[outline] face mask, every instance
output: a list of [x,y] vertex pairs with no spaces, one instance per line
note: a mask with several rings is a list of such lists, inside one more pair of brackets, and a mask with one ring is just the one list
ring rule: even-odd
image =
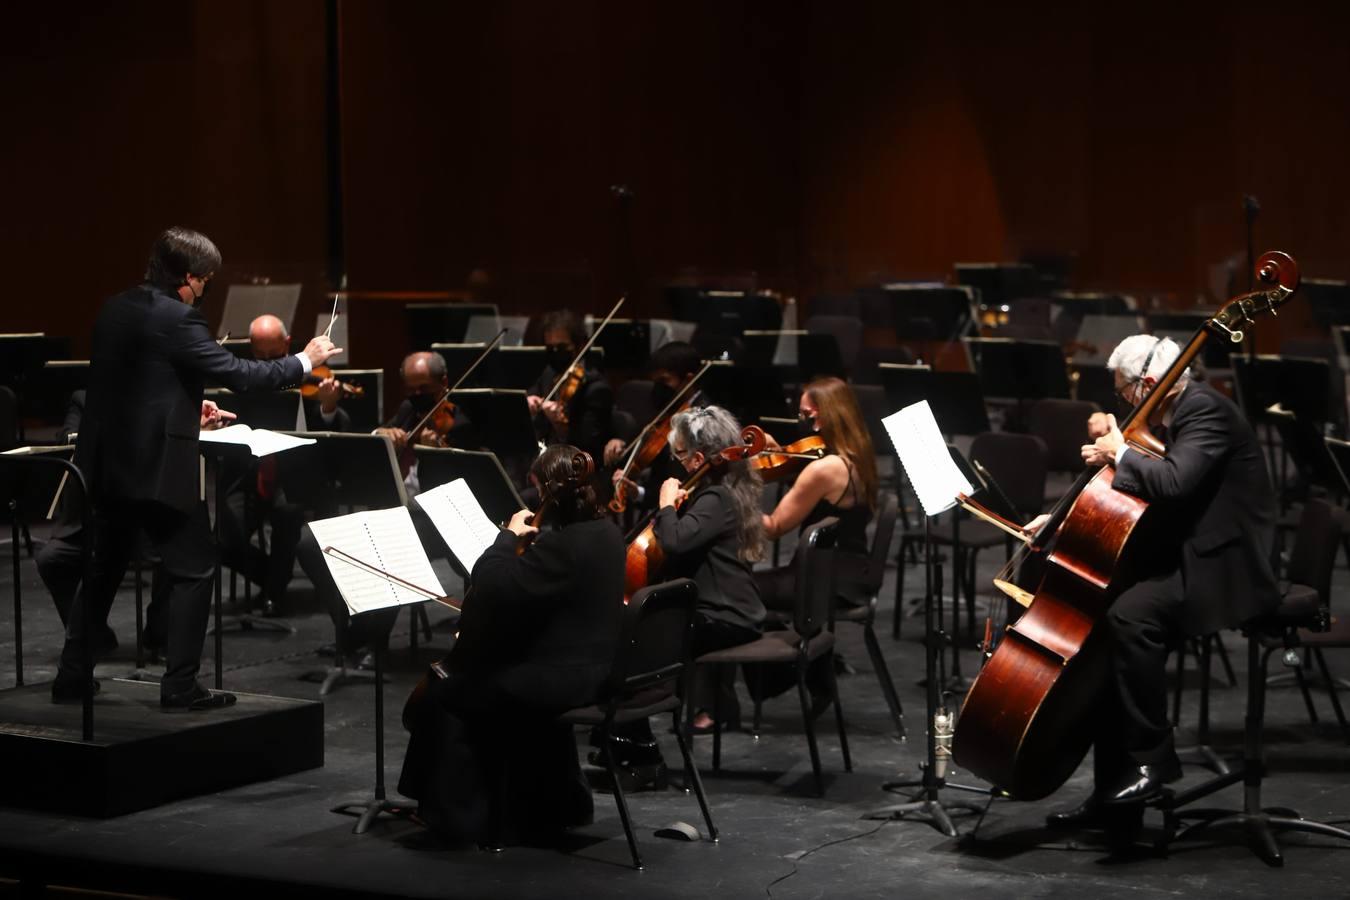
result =
[[549,366],[556,372],[560,372],[568,367],[572,361],[574,353],[564,350],[551,349],[547,351],[546,360]]
[[411,407],[416,414],[420,415],[424,415],[431,410],[435,403],[436,397],[430,395],[420,394],[409,398]]

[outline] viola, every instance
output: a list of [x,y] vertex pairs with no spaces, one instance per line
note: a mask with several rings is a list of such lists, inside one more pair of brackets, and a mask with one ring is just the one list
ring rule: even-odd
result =
[[[402,716],[404,727],[410,731],[419,718],[433,679],[439,680],[447,678],[451,670],[464,670],[472,666],[474,658],[489,652],[493,640],[484,633],[489,630],[484,622],[475,622],[474,607],[470,602],[475,593],[471,586],[460,604],[461,618],[456,640],[449,653],[440,660],[431,663],[406,700]],[[585,485],[595,473],[593,458],[582,450],[572,456],[570,470],[563,478],[540,484],[541,503],[526,521],[532,527],[541,528],[545,523],[548,514],[562,498],[571,494]],[[523,555],[533,543],[534,534],[519,538],[516,548],[517,555]]]
[[620,454],[626,461],[620,470],[620,476],[615,486],[615,493],[608,506],[612,513],[620,514],[626,511],[628,483],[632,473],[650,467],[665,449],[668,444],[671,423],[674,415],[689,408],[694,387],[711,366],[712,362],[705,362],[701,370],[692,377],[643,430]]
[[[311,398],[317,395],[320,383],[325,380],[333,377],[333,371],[326,365],[321,365],[313,368],[311,372],[305,379],[300,388],[301,395],[306,398]],[[365,389],[360,385],[341,381],[337,381],[338,387],[344,397],[362,397]]]
[[[655,511],[636,532],[636,536],[629,542],[626,553],[624,598],[626,604],[634,593],[656,580],[664,564],[665,556],[654,531]],[[758,426],[748,426],[741,431],[741,443],[725,448],[711,456],[682,483],[681,489],[687,492],[694,488],[709,472],[733,462],[745,460],[763,451],[766,444],[764,432]]]
[[[1116,594],[1135,579],[1126,550],[1133,534],[1149,529],[1139,523],[1149,504],[1145,500],[1113,488],[1114,468],[1106,466],[1084,472],[1019,555],[1034,554],[1040,576],[1034,593],[1014,584],[1005,589],[1027,608],[1006,630],[966,695],[954,735],[953,753],[957,764],[1017,799],[1037,800],[1057,790],[1077,768],[1092,740],[1092,729],[1085,727],[1105,685],[1108,670],[1107,649],[1094,626]],[[1238,343],[1258,315],[1277,310],[1297,288],[1300,274],[1293,258],[1274,250],[1257,260],[1256,277],[1263,288],[1234,298],[1198,330],[1154,388],[1126,418],[1120,428],[1129,447],[1159,458],[1167,451],[1149,429],[1149,421],[1212,333]]]
[[751,459],[751,467],[759,473],[764,482],[771,483],[782,480],[799,472],[810,462],[824,457],[829,452],[826,443],[819,435],[810,435],[784,447],[767,450]]

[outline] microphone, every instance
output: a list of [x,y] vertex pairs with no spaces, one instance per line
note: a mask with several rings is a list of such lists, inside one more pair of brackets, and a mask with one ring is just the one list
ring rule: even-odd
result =
[[610,192],[614,195],[616,199],[623,200],[629,200],[633,199],[634,195],[632,191],[627,185],[621,184],[616,184],[609,187]]
[[1243,195],[1243,209],[1248,215],[1253,217],[1262,210],[1259,200],[1253,195]]
[[952,757],[952,743],[954,731],[954,718],[944,707],[940,707],[934,715],[933,726],[933,733],[935,748],[934,756],[935,776],[940,780],[944,778]]

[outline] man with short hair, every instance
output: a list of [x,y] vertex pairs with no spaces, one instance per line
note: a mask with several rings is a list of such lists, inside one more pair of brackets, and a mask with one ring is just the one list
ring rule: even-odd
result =
[[94,507],[92,576],[79,590],[51,694],[56,702],[77,700],[98,686],[86,664],[86,618],[97,635],[102,630],[140,530],[146,532],[152,553],[160,558],[168,596],[166,671],[161,684],[161,706],[166,710],[205,710],[233,704],[233,694],[209,692],[196,681],[207,622],[216,554],[200,495],[198,433],[231,417],[202,397],[206,380],[237,390],[273,390],[298,383],[311,369],[339,351],[327,337],[317,336],[297,355],[267,362],[240,360],[213,339],[204,316],[196,308],[222,264],[220,252],[205,234],[174,226],[160,235],[152,247],[144,283],[106,300],[95,322],[91,356],[90,386],[74,459],[89,483]]
[[[1240,625],[1275,608],[1280,598],[1271,564],[1276,506],[1263,454],[1242,412],[1227,398],[1184,373],[1150,414],[1149,425],[1167,449],[1160,459],[1127,446],[1113,415],[1098,413],[1089,422],[1090,443],[1081,449],[1088,466],[1114,466],[1113,488],[1140,497],[1151,504],[1128,551],[1142,570],[1111,604],[1103,621],[1110,654],[1109,684],[1101,711],[1094,752],[1095,790],[1089,799],[1075,810],[1049,816],[1048,825],[1062,828],[1106,826],[1127,834],[1137,829],[1144,803],[1157,798],[1180,773],[1167,706],[1166,658],[1170,647],[1186,636],[1199,636]],[[1150,394],[1181,353],[1174,340],[1138,334],[1122,341],[1108,360],[1123,407],[1135,408]],[[1045,517],[1027,527],[1034,531]]]

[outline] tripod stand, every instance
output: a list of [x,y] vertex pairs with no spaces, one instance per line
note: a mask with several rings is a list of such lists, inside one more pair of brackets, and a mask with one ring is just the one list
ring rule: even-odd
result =
[[388,799],[385,786],[384,759],[384,712],[383,693],[384,687],[383,668],[387,649],[381,645],[374,651],[375,665],[375,792],[372,798],[364,802],[351,802],[334,807],[332,812],[360,816],[353,830],[353,834],[364,834],[381,813],[404,815],[415,811],[415,807]]
[[[984,789],[948,783],[938,772],[938,717],[946,713],[942,703],[942,643],[947,637],[934,613],[934,564],[930,517],[925,516],[924,553],[925,577],[925,646],[927,721],[926,760],[920,764],[921,776],[917,779],[889,782],[883,785],[884,790],[897,791],[907,788],[917,788],[906,802],[881,808],[865,814],[867,819],[902,819],[913,813],[950,837],[959,836],[948,809],[981,814],[985,806],[975,801],[960,799],[943,802],[939,794],[945,787],[978,794],[990,794]],[[944,729],[944,742],[950,742],[950,723]],[[945,761],[950,755],[950,747],[946,743],[942,749]]]

